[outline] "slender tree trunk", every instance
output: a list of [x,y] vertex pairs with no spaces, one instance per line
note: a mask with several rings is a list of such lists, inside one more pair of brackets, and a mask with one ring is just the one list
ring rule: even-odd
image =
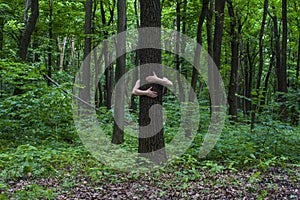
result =
[[[140,127],[138,153],[139,152],[141,156],[148,158],[155,163],[161,163],[166,162],[167,158],[165,150],[163,122],[161,106],[156,105],[162,105],[162,86],[155,84],[148,84],[144,85],[146,77],[152,74],[154,70],[158,76],[161,76],[161,68],[158,66],[154,66],[155,64],[146,65],[150,63],[156,63],[160,65],[162,61],[160,49],[143,49],[139,52],[140,60],[140,64],[145,66],[141,68],[140,73],[141,89],[147,89],[151,86],[158,95],[156,98],[151,98],[147,96],[140,96],[140,102],[139,125]],[[145,1],[140,1],[141,17],[141,28],[146,27],[161,27],[161,11],[160,0],[149,0]],[[155,43],[157,46],[161,46],[161,34],[159,30],[155,31],[141,31],[139,43],[144,46],[144,45],[148,46]],[[151,110],[153,115],[150,120],[149,114],[151,106],[155,106]],[[161,130],[154,130],[159,129]]]
[[287,93],[287,33],[288,29],[287,20],[287,0],[282,0],[282,44],[281,55],[282,61],[280,66],[279,64],[278,74],[277,79],[278,77],[278,92],[282,93],[283,94],[279,94],[279,98],[278,101],[281,102],[280,111],[280,117],[282,121],[286,121],[287,117],[287,108],[285,102],[286,102],[286,98],[283,93]]
[[[212,26],[212,22],[214,10],[214,0],[210,0],[209,3],[209,10],[208,10],[206,18],[207,18],[206,23],[206,30],[207,40],[208,50],[208,54],[212,59],[213,57],[213,39],[212,34],[213,36]],[[214,88],[213,69],[213,60],[208,58],[208,82],[210,87],[213,88]],[[213,99],[210,99],[210,105],[212,100]],[[210,90],[211,92],[211,89]]]
[[238,45],[238,33],[237,20],[234,11],[233,5],[231,0],[227,0],[228,5],[228,9],[230,17],[230,24],[231,44],[231,66],[230,79],[228,95],[229,111],[229,115],[231,115],[231,119],[235,121],[237,120],[237,98],[235,94],[236,94],[237,90],[237,85],[238,65],[239,65],[238,54],[239,50]]
[[25,27],[25,29],[22,33],[20,40],[19,56],[21,60],[21,61],[25,61],[27,56],[28,50],[28,49],[30,42],[31,36],[34,30],[37,20],[39,16],[39,1],[37,0],[32,0],[31,3],[31,14],[29,19]]
[[220,69],[221,61],[221,51],[223,32],[224,18],[224,14],[225,0],[216,0],[215,3],[215,10],[216,14],[215,19],[215,28],[213,46],[213,58],[216,65],[218,69]]
[[63,71],[64,59],[65,54],[65,50],[67,39],[66,35],[61,43],[60,38],[58,35],[57,39],[57,43],[60,54],[59,67],[59,71],[61,72]]
[[[213,44],[213,59],[218,70],[219,68],[220,70],[221,60],[221,52],[222,44],[223,32],[224,18],[224,14],[225,0],[215,0],[215,28]],[[209,81],[214,83],[211,84],[210,93],[211,93],[213,98],[211,98],[211,105],[213,105],[218,109],[222,101],[221,97],[218,96],[222,94],[217,94],[216,91],[220,91],[220,85],[219,80],[215,79],[215,78],[214,74],[218,74],[213,70],[217,70],[214,68],[210,68],[213,77],[209,77]]]
[[[132,88],[133,88],[135,84],[138,79],[138,76],[139,72],[137,67],[139,64],[139,51],[137,50],[136,49],[135,54],[134,63],[133,63],[136,68],[135,69],[133,73],[132,84]],[[136,28],[139,28],[140,26],[139,18],[138,13],[138,0],[135,0],[134,3],[134,8],[136,20]],[[135,110],[137,109],[137,105],[135,101],[135,96],[133,95],[131,95],[130,109]]]
[[73,70],[73,72],[76,72],[76,61],[75,52],[76,54],[75,45],[75,36],[73,35],[71,39],[71,62]]
[[[104,53],[103,52],[106,69],[105,72],[105,81],[104,94],[105,104],[107,108],[107,109],[111,109],[112,88],[113,80],[113,66],[108,66],[109,60],[109,56],[108,47],[106,42],[103,43],[103,47]],[[109,9],[110,14],[110,18],[107,23],[106,18],[106,13],[104,8],[103,1],[101,0],[100,3],[100,7],[102,23],[103,26],[110,26],[113,21],[114,13],[114,7],[111,9]],[[107,39],[108,37],[108,32],[106,31],[104,31],[104,39]]]
[[267,95],[269,80],[271,76],[272,70],[274,63],[275,57],[275,53],[273,52],[271,56],[269,67],[266,77],[264,86],[262,94],[263,94],[263,99],[261,101],[261,106],[259,107],[263,107],[266,103],[267,99]]
[[[23,30],[22,34],[19,41],[19,50],[18,54],[21,61],[24,62],[26,61],[27,57],[28,49],[33,31],[34,31],[37,20],[39,16],[39,4],[38,0],[32,0],[31,5],[31,13],[30,17],[28,21],[25,25],[25,30]],[[18,83],[15,88],[13,94],[16,95],[23,94],[24,92],[24,90],[20,87],[24,84],[22,83]]]
[[247,75],[248,73],[247,79],[247,83],[245,88],[246,90],[246,95],[245,95],[247,99],[246,104],[246,114],[247,114],[251,111],[252,103],[249,99],[252,99],[252,86],[253,80],[254,66],[253,61],[254,63],[254,58],[251,57],[250,43],[248,41],[247,46],[247,57],[249,65],[249,67],[246,73]]
[[90,93],[91,75],[90,71],[91,55],[90,56],[92,42],[91,39],[90,35],[92,31],[92,0],[86,0],[85,9],[85,30],[84,49],[84,63],[83,67],[84,67],[82,75],[82,82],[85,87],[80,95],[83,100],[90,103]]
[[263,19],[262,20],[259,38],[259,65],[257,77],[256,87],[256,91],[253,96],[253,99],[257,99],[257,100],[253,102],[252,106],[253,106],[251,114],[251,130],[253,130],[255,126],[256,113],[258,106],[259,108],[260,90],[261,80],[264,62],[263,51],[263,39],[265,26],[267,13],[268,9],[268,0],[265,0],[264,3]]
[[179,34],[181,26],[181,22],[180,17],[181,19],[180,7],[181,3],[180,0],[177,0],[176,3],[176,17],[175,24],[177,32],[175,35],[175,68],[178,72],[177,74],[177,78],[179,94],[179,101],[182,102],[183,102],[185,98],[184,95],[182,83],[180,77],[180,59],[179,55],[180,45],[178,44],[181,44]]
[[[186,27],[187,21],[186,23],[187,13],[187,0],[183,0],[183,4],[182,21],[182,34],[185,35],[186,33]],[[184,55],[186,50],[186,42],[184,37],[182,37],[181,44],[181,54]],[[182,63],[181,70],[181,75],[182,73],[187,80],[187,71],[189,71],[185,68],[184,61],[183,62],[181,58],[181,65]]]
[[[115,82],[120,82],[116,87],[115,95],[114,116],[114,125],[113,132],[112,143],[116,144],[120,144],[124,142],[124,103],[125,83],[125,79],[121,77],[125,74],[126,62],[126,38],[120,37],[119,37],[117,41],[117,61],[115,75]],[[118,12],[118,33],[120,33],[124,31],[126,31],[126,0],[118,0],[117,4]]]
[[194,101],[195,97],[194,95],[196,90],[196,85],[198,78],[198,71],[200,63],[201,49],[203,41],[202,34],[203,27],[204,21],[208,11],[208,6],[209,0],[203,0],[203,3],[201,13],[198,20],[197,31],[197,43],[201,45],[199,46],[197,46],[196,49],[194,60],[194,66],[192,74],[191,85],[191,90],[189,93],[189,101],[192,102]]
[[[52,0],[49,0],[49,25],[48,30],[49,34],[48,53],[48,59],[47,74],[51,79],[52,75],[52,50],[53,30],[53,19],[52,21],[53,15],[53,4]],[[51,84],[51,82],[48,78],[48,86],[52,85]]]

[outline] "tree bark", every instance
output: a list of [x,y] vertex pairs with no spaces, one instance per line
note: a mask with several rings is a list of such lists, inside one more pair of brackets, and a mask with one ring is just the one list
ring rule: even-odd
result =
[[83,89],[81,94],[80,94],[82,99],[87,102],[90,103],[90,87],[91,81],[90,83],[91,77],[90,69],[91,55],[90,56],[91,48],[91,39],[90,35],[92,31],[92,0],[86,0],[85,9],[85,30],[84,49],[84,63],[83,67],[84,69],[82,73],[82,82],[85,88]]
[[[160,49],[143,49],[139,51],[140,63],[142,65],[153,64],[143,67],[141,67],[140,72],[141,89],[147,89],[151,86],[156,93],[157,91],[158,97],[152,98],[145,96],[140,96],[140,102],[139,125],[140,126],[138,151],[140,155],[149,159],[155,163],[162,163],[167,161],[167,158],[165,150],[163,122],[161,106],[156,105],[162,105],[162,86],[155,84],[148,84],[144,85],[146,77],[152,74],[154,70],[158,76],[161,76],[161,68],[152,63],[160,65],[162,61]],[[149,0],[145,1],[140,1],[141,17],[141,28],[146,27],[161,27],[161,11],[160,0]],[[160,31],[141,31],[140,36],[139,43],[147,46],[151,44],[156,44],[159,48],[161,45],[161,35]],[[158,132],[152,129],[151,130],[150,122],[153,126],[153,128],[160,128]],[[150,120],[150,107],[155,106],[152,110],[152,115]]]
[[215,18],[215,28],[213,46],[213,59],[218,69],[220,69],[221,59],[221,51],[223,32],[224,18],[224,14],[225,0],[216,0],[215,3],[215,13],[216,11]]
[[[265,26],[267,13],[268,9],[268,0],[265,0],[264,3],[263,17],[261,25],[260,33],[259,38],[259,65],[257,77],[256,87],[256,91],[254,95],[253,96],[253,101],[254,99],[252,106],[253,106],[251,114],[251,130],[253,130],[254,129],[256,116],[257,108],[259,107],[260,97],[260,90],[261,80],[264,62],[263,51],[263,39]],[[255,99],[257,100],[254,100]]]
[[61,43],[60,38],[58,35],[57,39],[57,43],[60,54],[59,67],[59,71],[62,72],[63,70],[63,69],[64,62],[65,50],[67,39],[66,35],[65,37],[64,37],[62,42]]
[[[53,32],[53,18],[53,4],[52,0],[49,0],[49,25],[48,30],[49,34],[48,53],[47,74],[51,79],[52,75],[52,48]],[[48,80],[48,86],[52,85],[51,84],[51,82],[49,78]]]
[[280,66],[279,64],[278,75],[277,74],[278,82],[278,92],[280,92],[278,101],[281,102],[280,111],[280,115],[281,120],[285,122],[287,118],[287,108],[285,102],[286,102],[286,98],[283,93],[287,93],[287,34],[288,30],[287,17],[287,0],[282,0],[282,44],[281,55],[282,61]]
[[20,56],[21,61],[26,61],[28,50],[28,49],[30,42],[31,36],[34,30],[37,20],[39,16],[39,4],[38,0],[32,0],[31,5],[31,14],[29,19],[25,27],[25,29],[22,33],[22,35],[20,39],[19,58]]
[[[109,60],[109,55],[107,43],[104,40],[103,45],[104,54],[103,52],[105,65],[106,66],[105,75],[105,81],[104,94],[105,104],[107,108],[107,109],[111,109],[112,88],[113,81],[112,76],[113,78],[113,66],[108,66]],[[114,13],[114,5],[112,9],[109,8],[110,17],[107,23],[106,18],[106,13],[104,7],[103,1],[101,0],[100,3],[100,7],[102,23],[103,26],[110,26],[113,21]],[[104,31],[104,39],[107,39],[108,37],[108,32],[106,31]]]
[[[215,28],[213,44],[213,59],[218,70],[219,68],[220,70],[221,60],[221,52],[222,44],[223,32],[224,18],[224,14],[225,0],[215,0]],[[212,73],[213,77],[209,77],[210,89],[210,93],[211,93],[213,98],[211,98],[211,105],[213,105],[218,109],[222,101],[221,97],[217,97],[222,94],[217,94],[216,91],[220,91],[220,85],[219,80],[216,80],[214,74],[218,73],[213,70],[217,70],[215,68],[211,68],[208,70],[212,72],[209,73]]]
[[196,90],[196,86],[198,78],[198,71],[200,63],[201,50],[203,41],[202,34],[203,26],[206,15],[207,16],[209,0],[203,0],[203,3],[201,12],[198,20],[197,31],[197,42],[200,46],[197,45],[195,54],[194,59],[194,65],[192,74],[191,85],[191,90],[189,93],[189,101],[192,102],[194,101],[195,97],[194,95]]
[[237,20],[237,16],[235,15],[233,6],[231,0],[227,0],[228,6],[228,10],[230,17],[230,25],[231,45],[231,64],[230,79],[228,95],[229,111],[229,115],[231,115],[231,119],[234,121],[238,120],[237,119],[237,98],[235,94],[237,91],[237,83],[238,67],[239,63],[238,56],[239,49],[238,42],[238,33]]
[[184,95],[182,83],[180,77],[180,67],[181,63],[179,55],[180,45],[178,44],[182,44],[180,40],[179,34],[181,26],[181,18],[180,7],[181,3],[180,0],[177,0],[176,3],[176,17],[175,24],[177,32],[175,34],[175,70],[177,70],[178,71],[177,76],[178,87],[179,97],[179,101],[182,102],[183,102],[185,98]]
[[[125,74],[126,62],[126,38],[120,37],[117,40],[117,61],[115,75],[115,83],[120,82],[117,86],[115,90],[115,94],[114,117],[114,125],[113,132],[112,143],[116,144],[120,144],[124,142],[124,103],[125,83],[125,79],[121,77]],[[117,2],[118,14],[118,33],[120,33],[124,31],[126,31],[126,0],[118,0]]]

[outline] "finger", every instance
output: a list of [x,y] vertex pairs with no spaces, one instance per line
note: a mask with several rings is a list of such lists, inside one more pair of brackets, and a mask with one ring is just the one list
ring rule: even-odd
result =
[[156,76],[157,76],[155,72],[153,70],[153,75]]
[[152,87],[151,87],[147,90],[152,90]]

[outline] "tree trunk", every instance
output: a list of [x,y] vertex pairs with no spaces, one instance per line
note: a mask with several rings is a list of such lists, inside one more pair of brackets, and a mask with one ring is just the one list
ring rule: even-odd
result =
[[85,9],[85,30],[84,49],[84,63],[83,67],[84,69],[82,75],[82,82],[85,88],[83,89],[81,94],[80,94],[82,99],[87,102],[90,103],[90,87],[91,81],[90,83],[91,77],[90,70],[91,54],[90,56],[91,48],[91,40],[90,35],[92,31],[92,0],[86,0]]
[[282,44],[281,55],[282,61],[280,66],[279,64],[278,75],[277,74],[278,82],[278,92],[282,93],[283,94],[279,94],[279,96],[278,101],[281,102],[280,111],[280,115],[279,115],[282,121],[286,121],[287,117],[287,108],[285,102],[286,102],[286,98],[284,95],[284,93],[287,93],[287,34],[288,30],[287,21],[287,0],[282,0]]
[[[186,21],[187,15],[187,0],[183,0],[183,4],[182,21],[182,31],[181,31],[184,36],[186,33],[186,27],[187,21],[186,23],[187,19]],[[186,50],[186,42],[184,37],[182,37],[181,44],[181,54],[184,55]],[[185,68],[184,61],[183,62],[181,58],[181,65],[182,63],[181,70],[181,75],[182,73],[187,80],[187,71],[189,71]]]
[[[109,60],[109,56],[108,47],[106,42],[103,42],[103,52],[106,69],[105,72],[105,81],[104,94],[105,104],[107,108],[107,109],[111,109],[112,88],[113,78],[112,80],[113,74],[113,66],[108,66]],[[103,26],[110,26],[113,20],[114,14],[114,8],[110,9],[110,18],[108,22],[106,22],[106,13],[104,8],[103,1],[101,0],[100,3],[100,7],[102,23]],[[108,32],[106,31],[104,31],[104,39],[107,39],[108,37]]]
[[[117,40],[117,61],[115,75],[115,83],[119,82],[119,83],[116,87],[115,95],[114,116],[114,126],[113,130],[112,143],[116,144],[120,144],[124,142],[124,103],[125,83],[125,79],[121,77],[125,74],[126,62],[126,38],[120,37]],[[120,33],[124,31],[126,31],[126,0],[118,0],[117,4],[118,12],[118,33]]]
[[215,13],[216,11],[215,18],[215,28],[213,46],[213,59],[218,69],[220,69],[221,59],[221,52],[222,40],[223,32],[224,18],[224,14],[225,0],[216,0],[215,3]]
[[183,88],[180,76],[180,62],[179,51],[181,42],[179,41],[180,39],[179,34],[181,26],[181,22],[180,17],[181,17],[180,12],[180,0],[177,0],[176,3],[176,17],[175,24],[177,32],[175,34],[175,70],[177,70],[178,71],[177,76],[178,87],[179,97],[179,101],[182,102],[183,102],[185,98],[184,95]]
[[65,54],[65,50],[67,39],[66,35],[61,43],[60,38],[58,35],[57,39],[57,43],[60,54],[59,69],[60,72],[64,71],[63,70],[64,58]]
[[75,52],[76,54],[75,50],[76,52],[75,47],[75,36],[73,35],[71,39],[71,62],[73,70],[73,72],[76,72],[76,65]]
[[250,44],[248,41],[247,46],[247,59],[249,64],[249,68],[247,69],[245,74],[247,75],[246,85],[245,90],[246,90],[245,94],[246,98],[246,114],[249,114],[250,110],[251,112],[252,102],[249,100],[252,99],[252,83],[253,81],[254,65],[253,63],[255,58],[254,55],[252,59],[251,55]]
[[39,14],[39,4],[38,0],[32,0],[31,5],[31,14],[29,19],[25,27],[25,29],[22,33],[20,40],[19,56],[21,60],[21,61],[25,61],[27,56],[28,50],[28,49],[30,42],[31,36],[34,30]]
[[[47,75],[51,78],[52,76],[52,48],[53,32],[53,19],[52,21],[53,13],[53,4],[52,0],[49,0],[49,30],[48,29],[49,33],[48,54],[48,58]],[[51,82],[49,78],[48,80],[48,86],[52,85],[51,84]]]
[[[254,100],[253,102],[252,106],[253,106],[251,114],[251,130],[253,130],[255,126],[256,113],[258,106],[259,108],[260,96],[260,89],[262,73],[264,63],[263,54],[263,39],[265,26],[267,13],[268,9],[268,0],[265,0],[264,3],[263,19],[262,20],[259,38],[259,65],[257,77],[256,87],[256,91],[254,94],[252,99]],[[255,100],[253,99],[257,99]]]
[[197,31],[197,43],[201,45],[199,46],[197,45],[195,54],[194,59],[194,66],[192,74],[191,85],[191,90],[189,93],[189,101],[192,102],[194,101],[195,97],[194,95],[196,90],[196,85],[198,78],[198,71],[200,63],[201,50],[203,41],[202,36],[202,29],[204,21],[208,11],[208,6],[209,0],[203,0],[203,3],[201,13],[198,20]]
[[229,111],[229,115],[231,115],[231,120],[236,121],[237,119],[237,98],[235,94],[237,91],[237,85],[238,65],[239,65],[238,54],[239,50],[238,45],[238,34],[237,19],[235,15],[233,6],[231,0],[227,0],[228,5],[228,9],[230,17],[230,25],[231,45],[231,66],[230,79],[228,95]]
[[[160,65],[162,61],[160,49],[142,49],[139,53],[141,65],[152,64],[144,67],[141,67],[140,72],[141,89],[147,89],[151,86],[157,93],[159,97],[153,98],[146,96],[140,96],[140,102],[139,125],[140,126],[138,151],[140,155],[149,159],[155,163],[162,163],[167,161],[165,149],[162,112],[161,106],[157,106],[162,104],[162,86],[155,84],[145,84],[145,78],[150,75],[151,75],[154,70],[158,76],[161,76],[161,68],[152,63]],[[141,28],[146,27],[161,27],[161,11],[160,0],[149,0],[145,1],[140,1],[141,17]],[[161,46],[161,35],[160,31],[140,31],[140,36],[139,43],[148,47],[151,44],[156,44],[156,46]],[[151,114],[154,116],[149,117],[151,106],[156,106],[151,109]],[[157,131],[154,129],[161,129]]]
[[[221,61],[221,54],[222,42],[223,32],[224,18],[224,14],[225,0],[215,0],[215,28],[213,44],[213,59],[216,65],[217,69],[220,69]],[[218,111],[220,105],[222,101],[221,97],[217,97],[222,94],[217,94],[216,91],[220,91],[220,85],[219,80],[216,80],[214,75],[218,72],[214,72],[215,68],[210,68],[211,74],[212,72],[213,77],[209,77],[210,90],[210,94],[211,92],[213,98],[211,98],[211,105],[214,105]]]

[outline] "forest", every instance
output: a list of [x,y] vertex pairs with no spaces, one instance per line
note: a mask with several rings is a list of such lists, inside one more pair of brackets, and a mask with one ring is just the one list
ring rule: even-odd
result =
[[0,7],[0,199],[177,199],[300,199],[300,2],[296,0],[78,0],[1,0]]

